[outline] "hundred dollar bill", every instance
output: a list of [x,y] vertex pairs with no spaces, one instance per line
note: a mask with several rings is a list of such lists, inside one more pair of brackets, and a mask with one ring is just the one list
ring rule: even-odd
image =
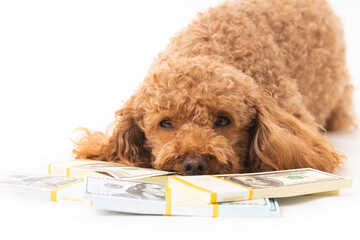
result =
[[217,216],[250,217],[280,217],[280,212],[276,199],[262,199],[246,201],[215,204],[208,204],[200,201],[189,196],[178,194],[165,186],[161,184],[148,183],[137,181],[90,177],[85,178],[85,185],[83,198],[92,202],[94,207],[100,209],[127,213],[144,214],[169,215],[206,216],[219,217]]
[[276,198],[287,197],[333,191],[345,188],[349,188],[352,184],[352,180],[347,178],[338,176],[310,168],[298,169],[279,171],[243,174],[218,175],[214,176],[210,175],[190,176],[175,176],[169,177],[168,186],[179,193],[190,195],[200,200],[210,203],[243,200],[266,198]]
[[8,173],[0,173],[0,194],[14,194],[21,197],[25,197],[38,199],[43,200],[48,200],[56,202],[72,202],[90,204],[90,202],[87,202],[82,199],[83,179],[69,178],[61,176],[43,175],[38,174],[20,173],[10,172]]
[[157,181],[162,181],[161,176],[165,176],[174,173],[148,168],[143,168],[108,162],[103,161],[87,160],[73,160],[53,163],[49,164],[49,174],[61,175],[69,177],[82,178],[86,176],[108,177],[112,178],[123,179],[144,179],[144,181],[151,177],[158,176]]

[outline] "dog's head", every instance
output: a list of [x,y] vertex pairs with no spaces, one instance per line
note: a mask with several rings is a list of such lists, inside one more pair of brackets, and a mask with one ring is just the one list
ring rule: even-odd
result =
[[152,68],[139,90],[126,104],[125,108],[119,112],[120,118],[124,118],[129,114],[133,116],[133,120],[123,124],[131,125],[143,134],[142,147],[151,153],[151,165],[156,168],[175,171],[185,174],[193,174],[234,173],[244,170],[247,156],[250,138],[248,131],[253,124],[256,117],[256,109],[252,101],[257,93],[256,87],[252,79],[231,67],[220,65],[208,59],[201,58],[193,59],[179,59],[158,63],[156,68]]
[[123,108],[116,112],[117,119],[112,135],[100,150],[106,153],[103,158],[113,161],[118,161],[165,170],[179,172],[183,175],[229,173],[275,170],[304,167],[313,167],[327,171],[331,171],[340,163],[339,156],[327,146],[327,142],[319,137],[291,115],[279,108],[269,95],[265,92],[248,76],[233,67],[220,64],[208,58],[197,57],[193,59],[184,59],[178,58],[173,60],[159,61],[152,67],[145,80],[136,93],[125,104]]

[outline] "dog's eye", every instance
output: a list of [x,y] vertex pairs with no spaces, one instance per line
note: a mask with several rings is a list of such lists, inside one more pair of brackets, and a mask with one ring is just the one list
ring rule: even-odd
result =
[[215,123],[214,124],[215,127],[224,127],[230,124],[231,122],[229,118],[224,116],[218,116],[218,117]]
[[165,129],[169,129],[173,128],[173,125],[171,121],[167,120],[163,120],[160,122],[160,126]]

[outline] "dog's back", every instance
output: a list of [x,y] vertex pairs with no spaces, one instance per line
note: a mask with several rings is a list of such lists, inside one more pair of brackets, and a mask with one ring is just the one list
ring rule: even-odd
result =
[[[354,119],[352,111],[352,88],[345,63],[345,45],[340,21],[326,2],[322,0],[309,1],[299,0],[254,0],[252,1],[230,1],[209,10],[205,13],[200,15],[188,26],[173,37],[166,50],[160,54],[160,58],[175,57],[192,57],[203,55],[235,67],[252,77],[257,83],[272,94],[280,106],[301,120],[310,122],[313,117],[316,122],[331,130],[345,129],[354,125]],[[305,110],[309,114],[304,114]]]

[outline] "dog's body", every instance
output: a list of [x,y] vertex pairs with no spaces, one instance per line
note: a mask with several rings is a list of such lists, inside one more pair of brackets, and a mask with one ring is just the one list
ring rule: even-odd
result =
[[252,0],[246,1],[237,0],[225,3],[202,14],[188,26],[173,37],[168,46],[153,63],[143,83],[137,91],[116,114],[117,118],[111,137],[85,130],[86,135],[78,141],[74,152],[78,158],[89,158],[120,162],[133,165],[176,171],[185,174],[205,174],[276,170],[305,167],[311,167],[331,172],[341,163],[341,159],[329,142],[322,138],[320,133],[325,128],[329,130],[344,130],[355,126],[352,108],[352,88],[346,68],[345,47],[340,21],[324,1],[285,0],[279,1]]

